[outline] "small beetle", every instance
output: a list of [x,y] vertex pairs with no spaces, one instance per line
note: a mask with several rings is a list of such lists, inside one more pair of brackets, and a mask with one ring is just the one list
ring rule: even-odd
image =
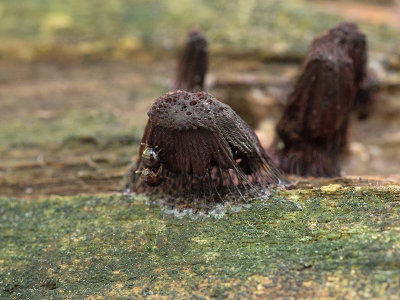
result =
[[141,157],[142,157],[143,164],[148,168],[154,169],[158,169],[160,166],[160,162],[159,158],[158,153],[156,150],[156,148],[146,147],[142,153]]
[[141,177],[144,182],[149,186],[157,186],[162,182],[161,169],[160,167],[156,174],[148,168],[146,168],[141,171],[139,171]]
[[162,170],[159,157],[158,152],[156,148],[148,147],[148,145],[142,144],[142,146],[146,146],[142,153],[141,157],[142,163],[143,161],[144,168],[135,172],[140,174],[140,176],[145,183],[149,186],[155,186],[159,185],[162,181]]

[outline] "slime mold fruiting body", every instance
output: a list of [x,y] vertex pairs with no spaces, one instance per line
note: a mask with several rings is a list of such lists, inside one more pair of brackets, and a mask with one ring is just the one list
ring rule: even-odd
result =
[[[261,146],[257,137],[253,131],[229,106],[218,101],[211,95],[205,92],[191,93],[183,91],[171,92],[156,100],[148,113],[149,119],[143,137],[135,170],[131,179],[131,183],[133,190],[138,192],[156,190],[169,195],[187,195],[191,199],[202,198],[219,199],[228,193],[233,196],[260,192],[271,184],[278,184],[283,181],[282,173],[274,165]],[[144,179],[159,184],[157,187],[147,184]],[[152,163],[147,157],[154,157]]]
[[188,37],[185,48],[179,60],[176,79],[174,88],[177,90],[183,90],[193,92],[204,90],[204,81],[208,66],[208,42],[201,32],[197,30],[191,30]]
[[276,138],[272,147],[272,152],[280,166],[285,172],[302,176],[331,177],[340,175],[340,159],[347,147],[347,131],[350,112],[354,105],[356,93],[365,75],[366,51],[365,37],[354,24],[344,23],[332,29],[326,34],[315,39],[309,50],[300,75],[281,118],[276,127]]

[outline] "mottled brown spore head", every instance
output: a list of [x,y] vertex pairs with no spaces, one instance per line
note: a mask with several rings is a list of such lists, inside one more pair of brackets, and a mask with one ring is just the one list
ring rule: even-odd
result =
[[337,42],[322,36],[320,40],[314,42],[308,53],[301,73],[282,116],[276,127],[276,138],[272,148],[272,152],[281,167],[285,172],[303,176],[331,177],[340,175],[340,159],[346,147],[349,115],[354,103],[354,99],[357,88],[354,82],[355,75],[353,61],[345,48],[341,47]]
[[193,92],[204,90],[204,83],[205,77],[208,67],[208,43],[205,37],[200,31],[193,29],[189,33],[184,50],[179,60],[178,65],[176,79],[174,86],[175,90],[183,90]]
[[[160,163],[158,168],[150,169],[155,173],[161,173],[162,181],[158,188],[161,192],[172,195],[188,195],[189,201],[204,197],[217,199],[226,194],[239,195],[249,192],[261,191],[271,184],[278,184],[283,180],[281,173],[273,164],[261,146],[257,137],[253,131],[229,106],[218,101],[212,95],[203,92],[193,93],[183,91],[171,92],[156,100],[148,113],[149,118],[142,140],[142,145],[139,151],[140,156],[136,168],[139,172],[145,167],[142,157],[143,151],[147,148],[157,149]],[[148,191],[152,189],[138,176],[133,176],[132,181],[133,191]]]
[[312,44],[311,49],[318,48],[320,44],[324,44],[329,42],[337,45],[344,50],[353,63],[354,73],[354,79],[356,86],[360,85],[366,75],[367,53],[367,43],[365,34],[360,30],[356,24],[352,23],[344,22],[335,27],[330,29],[327,33],[315,39]]

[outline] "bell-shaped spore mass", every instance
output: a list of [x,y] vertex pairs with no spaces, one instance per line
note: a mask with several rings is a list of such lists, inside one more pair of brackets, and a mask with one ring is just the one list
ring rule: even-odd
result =
[[[229,106],[218,101],[211,95],[205,92],[191,93],[183,91],[176,91],[159,98],[154,103],[148,113],[149,119],[142,139],[142,143],[139,151],[139,157],[132,180],[133,191],[150,191],[154,188],[146,184],[140,175],[143,169],[153,172],[154,176],[160,176],[160,182],[156,189],[163,193],[173,195],[185,195],[190,199],[207,198],[219,201],[227,194],[242,197],[249,194],[256,195],[272,184],[279,184],[284,181],[282,174],[267,155],[254,132]],[[156,151],[159,161],[155,168],[148,167],[149,163],[144,161],[143,152],[147,157],[150,149]]]

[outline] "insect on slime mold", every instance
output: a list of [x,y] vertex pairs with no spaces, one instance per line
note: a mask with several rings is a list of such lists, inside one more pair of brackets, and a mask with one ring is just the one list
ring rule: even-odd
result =
[[256,194],[271,184],[278,184],[284,181],[282,174],[266,154],[253,130],[227,105],[222,103],[206,92],[191,93],[177,90],[157,99],[148,112],[149,119],[145,129],[135,169],[130,179],[132,188],[136,192],[156,190],[166,194],[188,196],[192,199],[203,198],[221,200],[224,195],[229,194],[234,198],[238,195],[243,198],[245,194]]

